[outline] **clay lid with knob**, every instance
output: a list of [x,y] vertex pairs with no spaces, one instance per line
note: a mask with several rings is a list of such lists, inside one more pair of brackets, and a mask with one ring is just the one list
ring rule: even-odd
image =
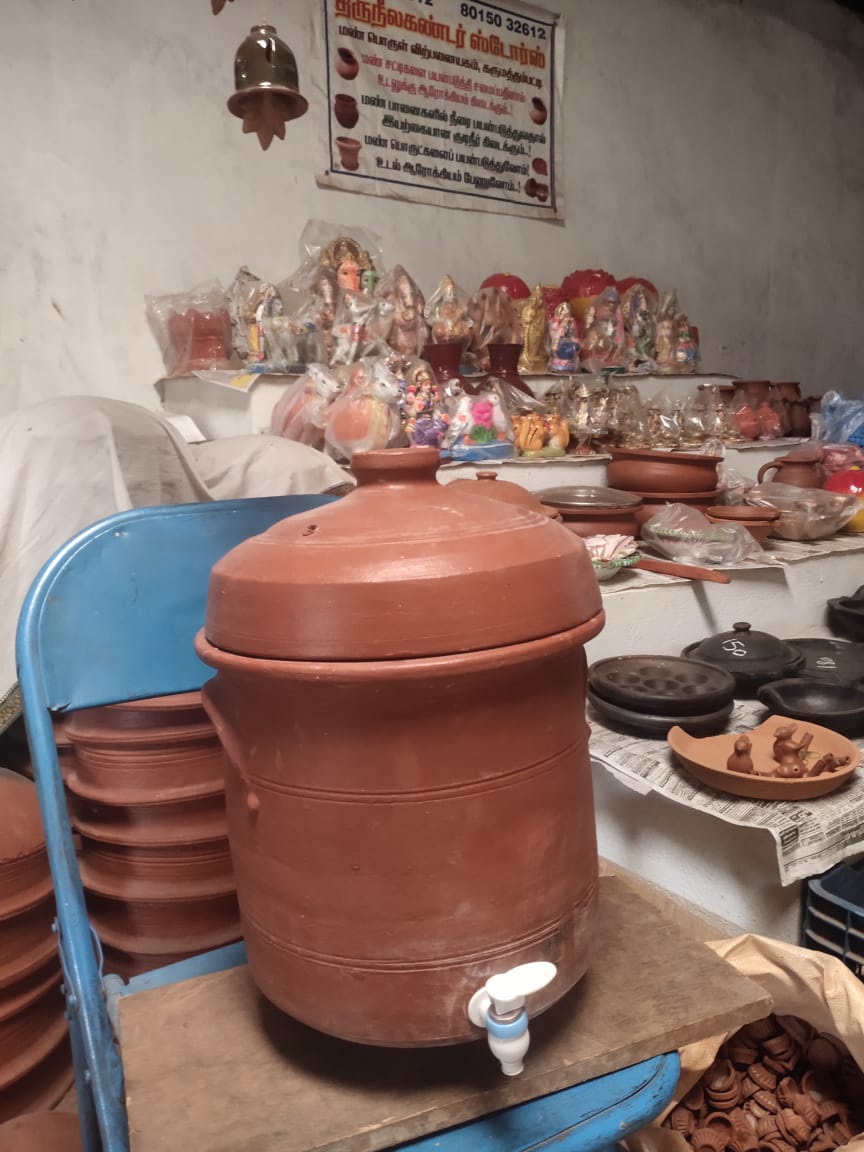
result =
[[718,665],[738,676],[752,677],[773,676],[780,678],[785,670],[792,670],[804,663],[804,659],[800,652],[791,645],[767,632],[752,629],[750,622],[735,622],[731,631],[726,631],[705,639],[685,649],[684,656]]
[[536,511],[552,519],[560,519],[560,514],[553,508],[543,504],[534,494],[520,485],[499,479],[497,471],[477,471],[475,481],[464,478],[457,479],[449,483],[449,488],[482,495]]
[[477,651],[538,639],[594,622],[591,635],[603,626],[602,601],[588,552],[579,540],[541,512],[475,493],[453,483],[444,486],[435,479],[440,459],[436,449],[416,447],[354,454],[351,464],[358,488],[338,502],[289,518],[233,549],[214,566],[211,576],[204,634],[209,645],[241,655],[303,661],[354,661],[411,658]]

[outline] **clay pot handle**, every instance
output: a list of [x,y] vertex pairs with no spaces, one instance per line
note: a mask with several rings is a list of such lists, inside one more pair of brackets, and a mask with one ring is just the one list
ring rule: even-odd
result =
[[774,460],[762,466],[759,470],[757,476],[757,483],[761,483],[763,479],[764,474],[772,470],[778,470],[782,466],[778,460]]
[[407,482],[430,481],[437,483],[436,475],[440,460],[438,449],[429,447],[415,447],[404,449],[386,449],[355,453],[351,459],[351,470],[356,478],[358,487],[378,483],[402,484]]

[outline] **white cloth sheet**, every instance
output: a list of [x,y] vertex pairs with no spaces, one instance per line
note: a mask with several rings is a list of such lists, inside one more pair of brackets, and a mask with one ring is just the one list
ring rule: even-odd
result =
[[142,407],[122,401],[92,397],[71,397],[51,400],[20,410],[0,420],[0,732],[19,714],[13,645],[19,612],[27,591],[42,565],[75,533],[109,514],[137,507],[274,495],[318,493],[350,479],[332,459],[307,446],[272,436],[242,436],[188,446],[164,418]]

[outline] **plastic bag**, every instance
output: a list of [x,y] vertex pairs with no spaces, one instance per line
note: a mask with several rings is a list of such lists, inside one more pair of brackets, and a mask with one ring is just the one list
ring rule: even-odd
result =
[[232,354],[231,320],[225,290],[221,283],[214,279],[185,292],[156,296],[144,296],[148,322],[159,345],[167,377],[184,375],[199,370],[230,367]]
[[625,334],[625,341],[628,366],[636,370],[648,371],[654,367],[654,360],[658,305],[658,295],[642,282],[636,282],[626,289],[621,297],[621,310]]
[[300,240],[301,263],[290,279],[291,286],[302,289],[314,288],[314,281],[321,266],[327,267],[336,274],[343,268],[344,288],[348,290],[362,290],[372,294],[376,281],[383,271],[383,253],[379,236],[371,230],[313,219],[306,222]]
[[345,389],[327,409],[325,432],[325,443],[337,459],[350,460],[355,452],[381,449],[392,445],[401,431],[399,413],[400,389],[398,380],[383,357],[358,360],[348,369]]
[[698,511],[684,504],[672,503],[663,507],[642,526],[641,535],[645,542],[652,545],[665,556],[678,561],[700,565],[713,565],[736,564],[750,556],[758,556],[761,550],[750,532],[740,524],[712,524]]
[[618,290],[611,287],[606,289],[589,305],[584,318],[584,334],[581,345],[580,356],[582,367],[591,372],[599,372],[610,366],[624,366],[626,362],[626,340]]
[[403,266],[397,265],[379,280],[375,287],[374,294],[376,298],[388,302],[393,308],[392,324],[387,339],[389,346],[402,357],[419,357],[429,338],[429,329],[424,317],[425,301],[424,295]]
[[864,469],[864,448],[850,443],[844,444],[823,444],[818,451],[818,455],[826,474],[829,475],[855,467]]
[[507,293],[494,286],[479,289],[469,301],[469,313],[473,324],[470,347],[470,351],[475,367],[481,371],[488,371],[490,363],[488,349],[489,344],[512,344],[517,340],[518,322],[513,304]]
[[321,364],[312,364],[294,385],[288,388],[274,407],[271,419],[271,434],[309,445],[320,450],[324,448],[324,431],[329,406],[342,389],[343,385],[337,375]]
[[820,415],[822,438],[828,441],[850,443],[864,447],[864,400],[848,398],[834,391],[830,391],[822,397]]
[[447,408],[444,388],[439,384],[429,364],[419,359],[415,359],[402,370],[402,424],[410,446],[429,446],[440,448],[443,442],[450,424],[450,416]]
[[425,306],[424,316],[430,326],[432,343],[457,343],[464,346],[472,335],[473,322],[469,313],[467,294],[457,286],[449,275],[445,275]]
[[751,505],[777,509],[781,514],[772,531],[784,539],[799,541],[811,541],[825,538],[840,530],[858,512],[858,497],[854,495],[845,495],[819,489],[809,489],[781,483],[768,482],[756,485],[747,493],[746,502]]
[[275,372],[304,372],[309,365],[321,363],[324,359],[325,342],[317,323],[322,309],[322,300],[318,297],[289,290],[287,299],[283,298],[283,311],[274,315],[262,317],[262,327],[266,350],[265,366]]
[[331,366],[346,365],[364,357],[379,356],[387,351],[386,341],[393,321],[394,305],[387,300],[377,299],[362,292],[346,291],[341,294],[332,331],[333,348],[330,360]]
[[[707,945],[740,972],[760,985],[773,999],[775,1016],[799,1018],[820,1032],[836,1037],[846,1045],[858,1071],[847,1069],[853,1098],[863,1090],[859,1071],[864,1067],[864,985],[835,957],[755,935],[747,935],[728,940],[715,941]],[[685,1046],[681,1051],[681,1072],[673,1101],[656,1120],[623,1142],[627,1152],[692,1152],[692,1146],[679,1132],[660,1126],[666,1116],[674,1110],[714,1063],[722,1045],[732,1037],[730,1032]],[[843,1147],[862,1149],[864,1139],[858,1137]]]

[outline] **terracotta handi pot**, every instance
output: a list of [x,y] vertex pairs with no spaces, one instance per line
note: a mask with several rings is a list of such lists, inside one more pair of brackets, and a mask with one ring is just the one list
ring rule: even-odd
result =
[[722,461],[720,457],[706,454],[667,452],[649,449],[616,448],[610,448],[611,459],[606,466],[607,481],[610,487],[633,492],[664,494],[693,494],[713,491],[718,487],[717,468]]
[[354,1041],[390,1047],[453,1044],[482,1035],[466,1016],[469,998],[491,975],[528,961],[549,960],[559,969],[553,983],[530,999],[532,1013],[546,1008],[572,987],[588,967],[595,924],[597,857],[584,705],[586,665],[583,646],[604,624],[600,594],[584,544],[545,514],[437,482],[437,451],[419,447],[354,455],[357,489],[336,504],[288,519],[230,552],[212,570],[206,621],[195,650],[218,674],[204,687],[204,701],[225,746],[229,832],[251,974],[266,998],[313,1028]]

